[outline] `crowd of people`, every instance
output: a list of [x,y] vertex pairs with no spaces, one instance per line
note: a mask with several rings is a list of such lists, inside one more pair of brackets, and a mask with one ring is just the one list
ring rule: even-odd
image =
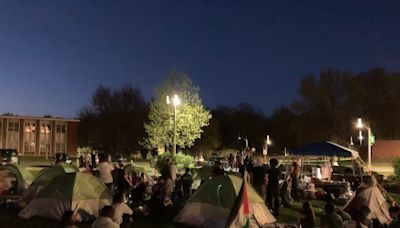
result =
[[[183,175],[178,175],[176,166],[170,158],[165,158],[165,163],[162,168],[160,177],[152,177],[155,179],[151,183],[145,177],[145,173],[141,173],[125,170],[123,161],[119,160],[115,166],[111,161],[111,157],[107,155],[91,156],[93,154],[88,154],[87,158],[82,161],[83,167],[87,167],[94,172],[98,172],[99,177],[110,190],[113,194],[113,204],[102,209],[97,218],[92,225],[93,228],[100,228],[129,227],[133,222],[133,216],[134,211],[155,220],[162,220],[171,218],[178,213],[192,193],[192,175],[187,167]],[[64,227],[74,228],[78,220],[72,211],[66,211],[61,221]],[[91,162],[98,160],[97,162]]]
[[[119,161],[115,167],[108,156],[107,159],[99,158],[98,169],[100,177],[104,183],[114,194],[113,205],[104,207],[101,211],[98,218],[93,222],[92,227],[118,227],[132,224],[132,216],[134,211],[148,217],[153,221],[171,219],[183,208],[187,199],[191,196],[193,179],[188,167],[182,176],[178,174],[176,166],[170,158],[166,158],[161,171],[161,176],[156,179],[151,187],[145,180],[145,173],[130,173],[125,171],[123,162]],[[367,218],[370,211],[368,207],[364,207],[355,214],[350,214],[338,209],[329,195],[327,195],[325,209],[318,225],[312,204],[300,194],[299,184],[301,173],[301,165],[294,161],[284,174],[278,167],[279,163],[277,159],[273,158],[269,160],[269,164],[265,164],[263,159],[253,160],[251,154],[244,154],[241,158],[232,155],[228,157],[229,164],[237,167],[240,175],[248,180],[264,201],[275,217],[279,218],[280,207],[292,207],[294,201],[302,202],[301,215],[298,219],[298,225],[309,228],[318,227],[327,228],[350,227],[400,227],[398,217],[400,212],[400,208],[396,206],[391,207],[389,211],[393,221],[386,226],[379,226],[373,221]],[[209,179],[227,174],[221,162],[217,161],[211,170]],[[74,227],[76,220],[72,211],[66,211],[62,220],[64,227]]]
[[[269,165],[265,164],[262,159],[257,159],[253,162],[251,158],[251,154],[245,154],[241,162],[237,163],[241,175],[248,179],[258,193],[264,200],[275,217],[279,217],[279,209],[282,207],[292,207],[293,201],[302,202],[301,215],[298,220],[298,226],[310,228],[316,227],[329,228],[353,227],[355,228],[396,227],[400,227],[399,219],[400,207],[396,206],[389,207],[389,213],[392,220],[390,224],[380,224],[377,219],[372,220],[367,217],[371,211],[366,205],[355,213],[350,214],[342,210],[340,210],[335,206],[333,196],[329,194],[326,195],[326,204],[324,208],[324,213],[320,220],[320,224],[317,224],[316,218],[312,204],[301,193],[302,190],[299,188],[299,184],[301,173],[301,169],[300,162],[292,162],[290,169],[286,169],[286,173],[283,175],[278,167],[279,163],[277,159],[273,158],[269,160]],[[332,167],[324,163],[323,167],[325,170],[324,178],[329,180],[332,173]],[[240,161],[240,158],[234,159],[232,155],[228,155],[228,160],[230,163]],[[365,184],[368,185],[372,184],[367,181]]]

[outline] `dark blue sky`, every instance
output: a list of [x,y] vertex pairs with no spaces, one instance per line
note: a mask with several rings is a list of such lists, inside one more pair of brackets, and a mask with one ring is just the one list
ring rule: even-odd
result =
[[204,103],[211,108],[219,104],[234,105],[240,102],[248,102],[269,115],[279,104],[289,104],[296,98],[300,80],[305,74],[318,73],[322,68],[331,67],[357,72],[378,66],[391,71],[400,71],[400,0],[353,1],[301,0],[287,1],[189,1],[185,0],[179,1],[122,1],[82,0],[54,1],[2,0],[0,6],[0,112],[12,112],[22,115],[37,115],[50,114],[56,116],[73,117],[83,105],[88,104],[90,95],[99,84],[118,88],[126,82],[140,88],[147,99],[151,97],[155,87],[171,69],[178,69],[187,73],[200,88]]

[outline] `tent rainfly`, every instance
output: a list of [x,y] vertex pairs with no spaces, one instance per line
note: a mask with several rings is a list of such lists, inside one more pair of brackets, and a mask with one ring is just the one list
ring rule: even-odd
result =
[[[244,214],[240,213],[236,203],[242,200],[237,198],[242,197],[241,192],[243,192],[243,179],[239,177],[231,175],[223,176],[219,176],[205,182],[188,200],[185,206],[174,219],[174,221],[180,223],[196,227],[211,228],[219,228],[232,227],[238,221],[245,221]],[[248,216],[251,220],[251,224],[257,224],[260,227],[277,221],[266,206],[263,199],[258,194],[250,184],[246,184],[248,200],[249,210]]]
[[53,219],[61,219],[63,213],[68,210],[72,210],[85,220],[91,219],[98,215],[100,209],[106,205],[110,205],[112,202],[112,194],[111,192],[100,179],[89,174],[81,173],[68,173],[60,175],[51,180],[27,206],[20,211],[19,216],[27,219],[35,216]]
[[31,185],[27,188],[22,196],[22,199],[24,202],[28,202],[38,194],[43,187],[56,177],[62,175],[66,173],[72,173],[79,172],[78,168],[75,167],[77,166],[66,164],[62,164],[64,165],[57,165],[46,168],[41,170],[34,179]]
[[371,210],[367,218],[374,219],[378,219],[380,223],[388,225],[391,221],[391,218],[389,214],[389,206],[382,194],[377,186],[371,186],[369,187],[360,187],[356,192],[352,199],[350,199],[344,207],[343,210],[347,212],[353,216],[355,216],[357,212],[361,211],[362,206],[366,206]]

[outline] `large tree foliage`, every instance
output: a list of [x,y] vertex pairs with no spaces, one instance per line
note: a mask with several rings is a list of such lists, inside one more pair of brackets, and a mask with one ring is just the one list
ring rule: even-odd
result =
[[195,140],[200,138],[204,127],[208,125],[212,114],[203,107],[199,92],[199,88],[194,85],[189,77],[182,73],[173,71],[169,74],[166,79],[156,90],[155,99],[150,103],[149,121],[144,125],[147,135],[143,143],[150,149],[157,148],[164,145],[171,146],[172,140],[174,120],[173,115],[173,106],[166,103],[166,96],[172,97],[176,94],[180,97],[181,101],[180,105],[176,107],[176,144],[181,148],[185,148],[190,147],[194,144]]
[[143,138],[145,133],[142,122],[146,121],[148,110],[148,106],[143,97],[140,90],[129,85],[127,85],[117,90],[102,86],[98,87],[92,96],[90,104],[82,109],[79,114],[81,120],[80,127],[80,146],[90,146],[96,149],[103,150],[110,153],[117,153],[132,152],[140,149],[139,140]]
[[270,133],[270,128],[268,123],[268,119],[261,112],[255,111],[251,105],[245,103],[241,103],[236,107],[231,107],[221,106],[213,110],[213,118],[218,119],[222,145],[225,148],[230,148],[239,149],[244,147],[244,141],[237,138],[240,136],[243,138],[247,137],[249,142],[249,146],[254,147],[260,152],[262,148],[266,135]]
[[221,149],[222,145],[221,139],[220,126],[219,120],[214,117],[210,120],[210,124],[204,128],[204,132],[202,134],[201,138],[196,140],[194,145],[191,149],[190,151],[195,153],[196,154],[201,154],[209,156],[210,155],[214,152],[220,149]]
[[357,131],[354,127],[354,122],[357,117],[361,117],[370,124],[377,139],[396,139],[400,138],[400,122],[399,118],[400,112],[400,74],[387,72],[382,69],[373,69],[356,75],[348,72],[344,72],[336,69],[327,69],[321,71],[318,77],[314,75],[304,77],[300,86],[300,98],[293,103],[291,110],[297,119],[294,123],[298,145],[301,145],[312,142],[331,139],[344,145],[348,145],[350,136],[356,137]]

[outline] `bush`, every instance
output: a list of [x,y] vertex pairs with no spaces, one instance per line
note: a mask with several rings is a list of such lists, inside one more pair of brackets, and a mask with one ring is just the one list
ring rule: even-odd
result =
[[394,158],[393,165],[393,166],[396,177],[400,178],[400,158],[396,158],[395,160]]
[[158,156],[156,164],[156,169],[160,172],[165,162],[165,158],[169,157],[170,158],[173,160],[176,165],[178,171],[183,171],[186,167],[193,168],[195,164],[194,159],[192,156],[183,154],[184,153],[178,153],[174,156],[172,156],[170,152],[166,152]]

